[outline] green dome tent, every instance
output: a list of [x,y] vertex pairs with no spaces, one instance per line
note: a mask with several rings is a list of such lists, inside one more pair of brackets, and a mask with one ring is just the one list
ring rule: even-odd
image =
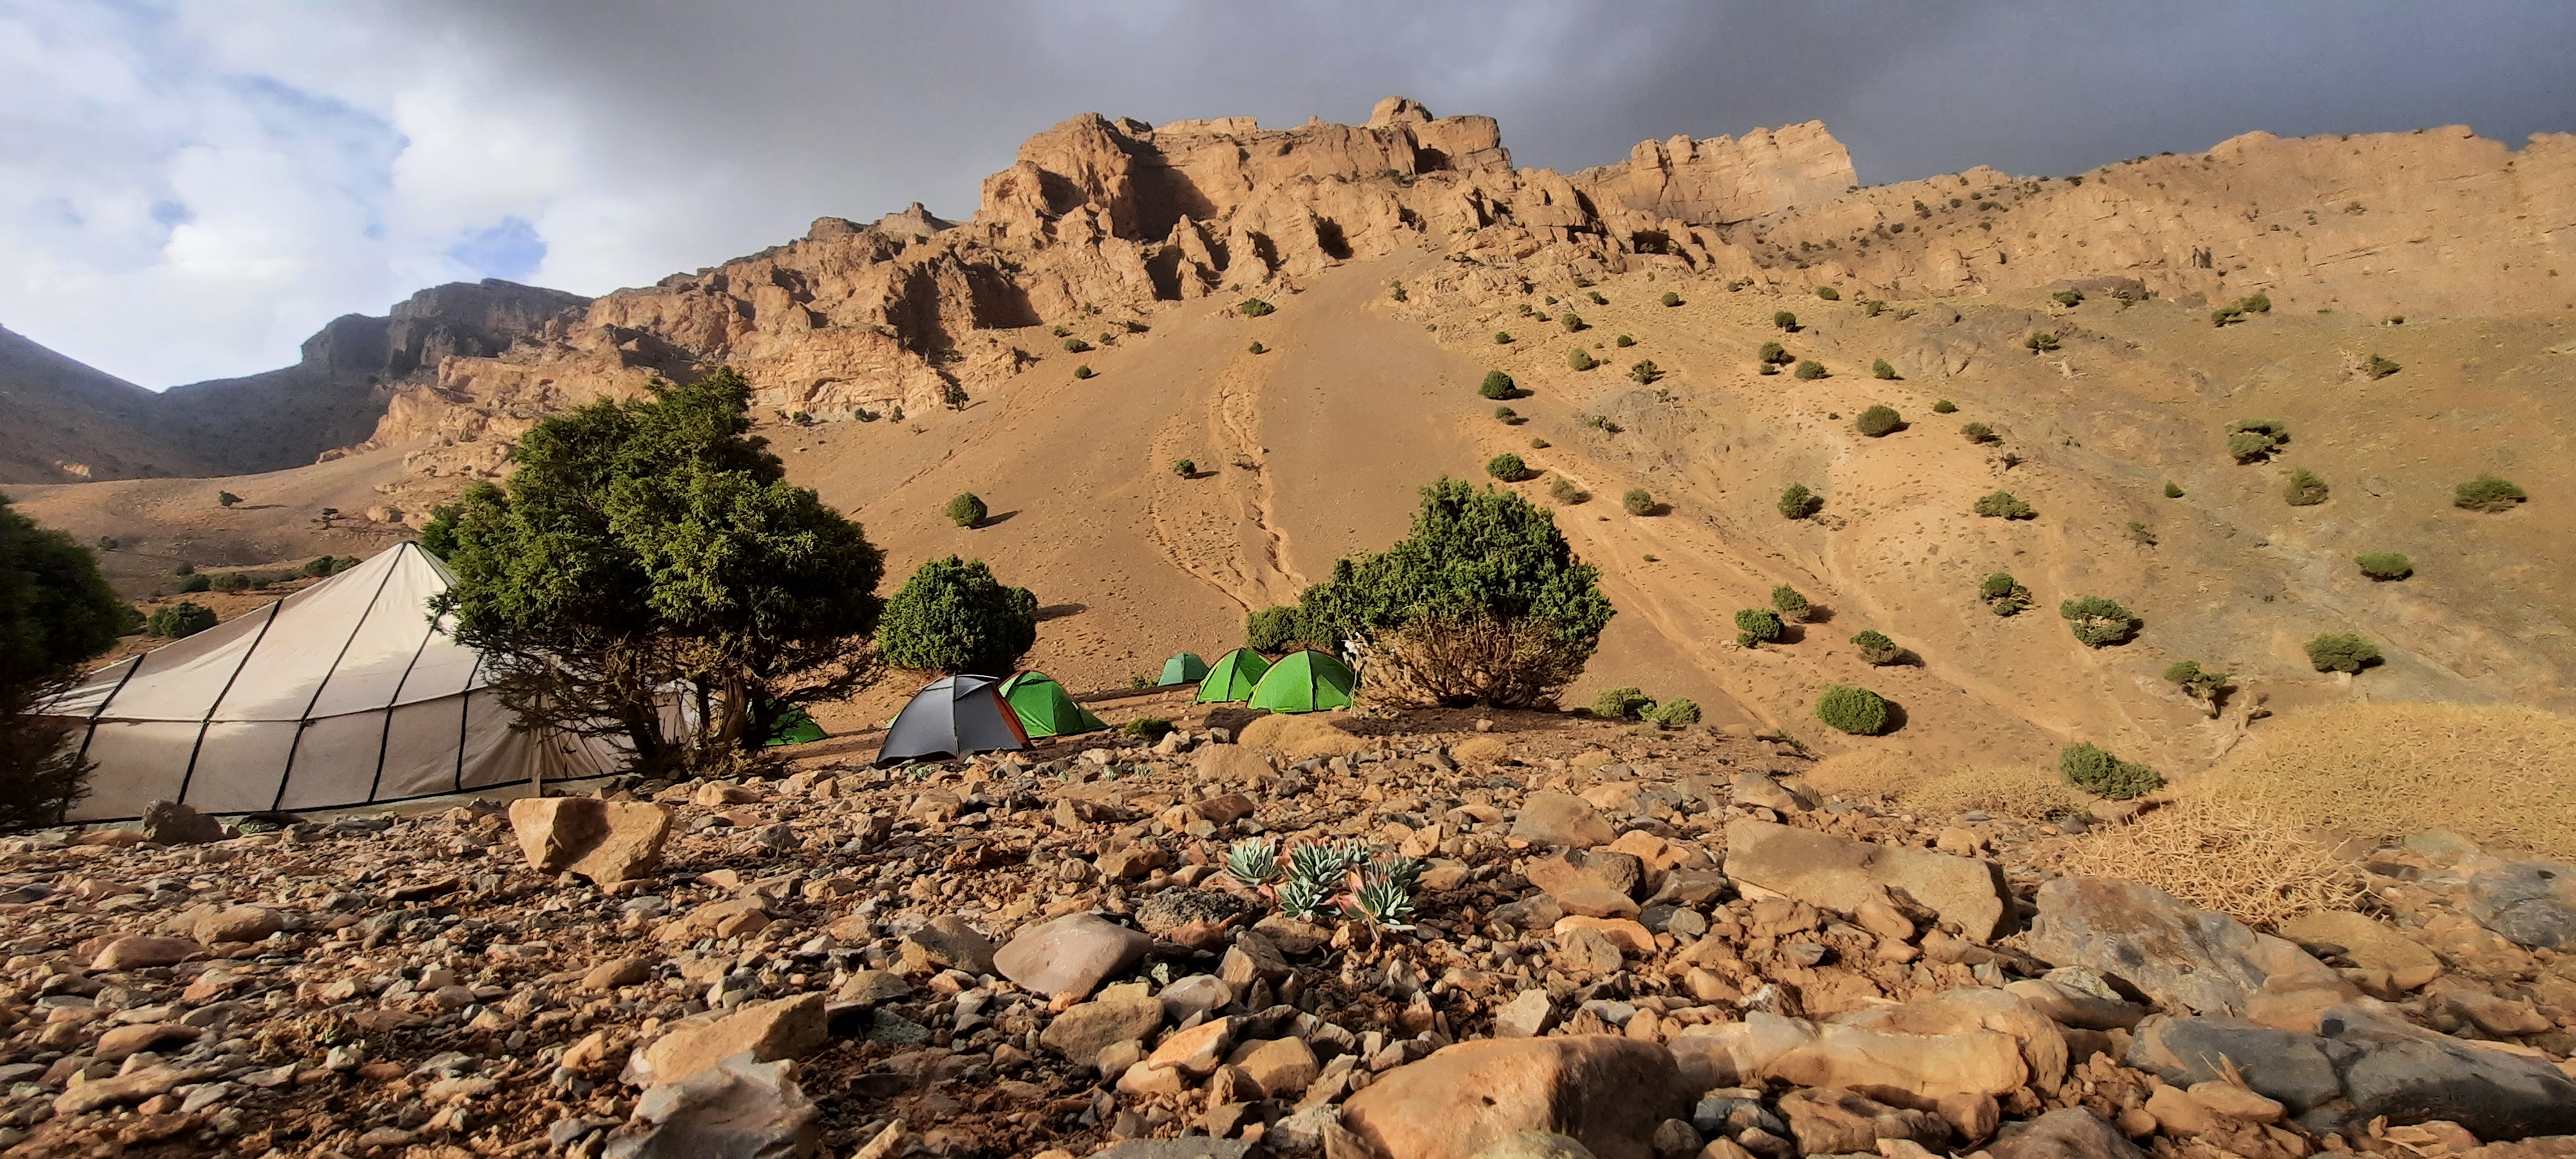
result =
[[803,708],[799,707],[791,710],[779,723],[773,734],[764,744],[770,747],[808,743],[825,739],[830,735],[818,725]]
[[1207,675],[1209,667],[1206,661],[1194,653],[1183,652],[1170,657],[1162,669],[1156,686],[1173,686],[1198,682]]
[[1207,671],[1196,697],[1198,703],[1243,702],[1252,696],[1255,687],[1270,667],[1268,661],[1249,648],[1239,648],[1222,655]]
[[1251,695],[1250,706],[1282,713],[1299,713],[1349,706],[1357,680],[1355,673],[1339,659],[1321,652],[1307,650],[1290,654],[1268,668]]
[[1019,718],[1028,737],[1035,739],[1100,731],[1108,727],[1101,719],[1072,700],[1061,684],[1043,672],[1025,671],[1011,677],[1001,685],[1001,692]]

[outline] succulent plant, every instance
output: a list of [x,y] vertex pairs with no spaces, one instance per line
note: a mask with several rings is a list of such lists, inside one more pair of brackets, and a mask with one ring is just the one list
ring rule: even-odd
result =
[[1380,857],[1371,865],[1373,877],[1393,882],[1408,893],[1416,889],[1425,865],[1420,860],[1397,853]]
[[1406,888],[1390,879],[1372,874],[1346,903],[1346,909],[1351,915],[1391,929],[1408,929],[1414,912],[1411,898]]
[[1281,913],[1287,917],[1305,919],[1319,917],[1330,912],[1333,891],[1329,886],[1301,876],[1294,876],[1278,887],[1277,894]]
[[1257,887],[1277,882],[1283,873],[1278,858],[1278,844],[1274,841],[1253,839],[1234,843],[1224,858],[1224,869],[1227,874],[1244,885]]
[[1294,847],[1289,854],[1288,868],[1293,882],[1311,885],[1328,895],[1337,890],[1347,870],[1341,846],[1321,843],[1310,843]]

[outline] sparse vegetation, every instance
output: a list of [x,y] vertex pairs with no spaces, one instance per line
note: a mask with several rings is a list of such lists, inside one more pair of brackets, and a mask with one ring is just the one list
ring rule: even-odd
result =
[[1902,430],[1906,425],[1897,411],[1885,405],[1873,405],[1862,412],[1856,421],[1856,429],[1865,436],[1877,438]]
[[1193,477],[1197,471],[1197,466],[1194,460],[1184,457],[1174,461],[1171,468],[1175,474],[1183,478]]
[[211,577],[204,574],[191,574],[183,578],[178,586],[178,591],[183,594],[203,592],[210,590],[212,585]]
[[1931,409],[1936,413],[1944,415],[1954,413],[1959,409],[1956,403],[1947,399],[1936,400]]
[[1564,476],[1560,474],[1553,479],[1550,486],[1550,495],[1553,500],[1563,505],[1574,505],[1586,501],[1589,497]]
[[1881,380],[1898,380],[1899,376],[1895,368],[1888,360],[1882,358],[1874,361],[1872,365],[1872,374],[1874,378]]
[[2329,498],[2330,488],[2324,480],[2305,468],[2291,470],[2284,484],[2283,493],[2284,500],[2289,506],[2302,507],[2322,504]]
[[1510,375],[1502,370],[1489,370],[1482,380],[1478,392],[1484,398],[1494,400],[1512,399],[1518,396],[1516,385]]
[[1577,314],[1572,311],[1566,311],[1559,320],[1561,325],[1567,332],[1578,332],[1588,328],[1588,324]]
[[1775,312],[1773,316],[1773,322],[1776,327],[1785,331],[1796,332],[1799,327],[1798,319],[1793,312],[1783,310]]
[[1642,714],[1644,719],[1663,728],[1672,729],[1688,728],[1701,722],[1702,716],[1699,706],[1691,699],[1678,697],[1659,703]]
[[2067,289],[2051,294],[2052,299],[2062,306],[2072,308],[2079,305],[2085,300],[2085,296],[2079,291],[2072,289]]
[[888,603],[875,640],[886,662],[900,668],[947,673],[1009,673],[1035,641],[1037,601],[1030,590],[1001,584],[983,561],[951,557],[926,561]]
[[1245,623],[1245,646],[1259,652],[1277,654],[1291,649],[1304,635],[1299,608],[1293,605],[1273,605],[1247,612]]
[[1663,372],[1650,360],[1642,360],[1632,366],[1628,372],[1627,377],[1640,385],[1650,385],[1664,376]]
[[1785,632],[1785,625],[1778,613],[1769,609],[1750,608],[1739,610],[1735,615],[1735,623],[1738,629],[1737,643],[1745,647],[1754,647],[1779,640]]
[[217,615],[211,610],[189,600],[156,609],[146,621],[146,631],[153,636],[177,639],[187,637],[217,625]]
[[2187,696],[2201,703],[2212,718],[2218,715],[2224,694],[2232,689],[2230,672],[2211,669],[2205,669],[2194,660],[2182,660],[2168,666],[2163,673],[2163,679],[2176,685]]
[[2366,377],[2373,380],[2383,379],[2399,372],[2402,368],[2399,364],[2376,353],[2369,355],[2363,366],[2363,372]]
[[228,509],[243,502],[241,497],[228,491],[219,491],[217,501],[220,507]]
[[1622,510],[1632,516],[1646,516],[1656,513],[1659,505],[1649,491],[1643,488],[1631,488],[1622,495]]
[[1658,300],[1663,307],[1677,307],[1684,303],[1678,292],[1668,291],[1662,294]]
[[1814,710],[1815,716],[1825,724],[1846,733],[1857,735],[1879,735],[1887,731],[1891,716],[1889,703],[1875,692],[1858,686],[1835,685],[1827,688],[1819,697]]
[[84,664],[113,645],[117,637],[136,626],[141,618],[108,584],[91,552],[63,531],[41,527],[0,497],[0,828],[13,830],[60,823],[64,812],[84,794],[83,781],[88,769],[75,748],[62,744],[68,731],[60,721],[34,715],[35,708],[76,681]]
[[1255,340],[1250,342],[1247,348],[1248,353],[1254,355],[1260,355],[1267,352],[1266,348],[1262,342]]
[[1620,334],[1615,339],[1613,345],[1619,348],[1629,348],[1636,345],[1636,340],[1629,334]]
[[2063,748],[2060,759],[2060,774],[2068,783],[2092,795],[2114,800],[2134,799],[2162,786],[2164,780],[2151,767],[2121,760],[2110,752],[2087,741]]
[[2375,581],[2384,582],[2404,580],[2412,575],[2413,571],[2410,558],[2405,553],[2389,552],[2374,552],[2355,556],[2355,563],[2365,576]]
[[1878,317],[1888,307],[1884,301],[1871,299],[1864,299],[1859,304],[1865,317]]
[[2482,474],[2474,479],[2457,485],[2454,491],[2454,505],[2461,509],[2489,513],[2499,513],[2511,510],[2514,506],[2527,500],[2526,492],[2514,483],[2492,474]]
[[2139,521],[2129,521],[2124,528],[2124,536],[2133,543],[2151,547],[2158,543],[2157,537],[2147,525]]
[[1809,600],[1793,586],[1787,584],[1775,585],[1769,597],[1773,608],[1787,623],[1804,623],[1813,611]]
[[1578,347],[1569,350],[1567,358],[1569,368],[1577,372],[1588,371],[1598,365],[1598,361],[1584,348]]
[[1238,307],[1239,313],[1248,318],[1259,318],[1275,312],[1276,307],[1267,301],[1257,298],[1250,298],[1242,302]]
[[2033,333],[2027,336],[2023,344],[2026,348],[2035,354],[2055,351],[2060,349],[2060,340],[2054,333],[2042,331]]
[[1170,719],[1148,716],[1132,720],[1120,727],[1120,734],[1149,744],[1156,743],[1175,729]]
[[1792,520],[1803,520],[1815,515],[1823,505],[1823,500],[1802,483],[1793,483],[1783,491],[1777,502],[1777,509],[1784,518]]
[[1827,377],[1827,370],[1821,362],[1812,359],[1798,361],[1793,375],[1800,380],[1815,380]]
[[2530,705],[2380,702],[2285,712],[2262,725],[2270,733],[2261,745],[2239,745],[2221,765],[2194,779],[2207,787],[2224,810],[2270,813],[2292,831],[2326,831],[2393,840],[2435,828],[2457,832],[2491,849],[2528,849],[2555,860],[2576,860],[2576,788],[2565,771],[2576,766],[2576,718]]
[[2229,453],[2240,465],[2266,460],[2273,452],[2290,441],[2290,434],[2286,424],[2278,420],[2264,419],[2249,419],[2236,421],[2229,428]]
[[2168,480],[2163,486],[2162,493],[2167,498],[2182,498],[2186,492],[2175,483]]
[[1073,377],[1079,380],[1087,380],[1095,376],[1093,368],[1086,364],[1077,366],[1073,373]]
[[1089,343],[1077,337],[1068,337],[1062,340],[1062,349],[1070,353],[1078,353],[1087,352],[1093,349]]
[[1885,635],[1873,629],[1862,631],[1849,639],[1857,647],[1864,662],[1874,666],[1883,666],[1896,663],[1904,657],[1904,650]]
[[2010,492],[1999,490],[1978,499],[1973,508],[1975,515],[2013,520],[2027,520],[2035,517],[2035,511],[2030,505],[2014,497]]
[[1839,291],[1833,286],[1816,286],[1813,291],[1816,297],[1825,301],[1840,301]]
[[2382,655],[2374,644],[2360,635],[2349,632],[2320,634],[2304,644],[2304,649],[2315,670],[2323,672],[2355,673],[2382,662]]
[[1960,428],[1961,435],[1971,444],[1986,444],[1998,441],[1998,437],[1988,424],[1980,422],[1969,422]]
[[973,528],[979,526],[989,514],[988,506],[980,497],[970,493],[961,493],[949,500],[944,509],[944,515],[955,525],[962,528]]
[[2129,609],[2106,597],[2087,595],[2061,602],[2059,611],[2062,618],[2068,621],[2071,633],[2080,643],[2093,648],[2122,644],[2134,638],[2139,622]]
[[213,576],[210,585],[212,591],[232,593],[248,590],[257,585],[249,573],[237,570],[220,573]]
[[1765,342],[1760,349],[1758,359],[1761,363],[1771,365],[1784,365],[1795,361],[1794,357],[1786,352],[1783,346],[1777,342]]
[[1596,290],[1587,292],[1585,296],[1587,300],[1596,305],[1609,305],[1608,299]]
[[1496,406],[1493,413],[1493,417],[1507,425],[1520,425],[1528,420],[1517,414],[1515,409],[1509,406]]
[[1588,707],[1593,716],[1607,720],[1629,720],[1640,719],[1646,711],[1656,706],[1656,700],[1635,687],[1608,688],[1597,694]]
[[1507,452],[1495,456],[1488,461],[1486,468],[1489,475],[1502,482],[1517,482],[1530,477],[1532,473],[1522,458],[1514,453]]
[[1765,362],[1758,364],[1757,373],[1763,376],[1776,376],[1781,372],[1776,364]]
[[1493,336],[1493,341],[1497,344],[1511,344],[1514,340],[1513,336],[1507,331],[1497,331]]

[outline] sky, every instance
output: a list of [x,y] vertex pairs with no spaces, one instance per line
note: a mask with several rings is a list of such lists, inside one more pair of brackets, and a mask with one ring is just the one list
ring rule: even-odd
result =
[[800,235],[818,215],[869,219],[917,200],[951,219],[971,215],[982,176],[1007,166],[1024,137],[1082,111],[1161,121],[1252,114],[1267,125],[1364,120],[1377,98],[1402,93],[1442,114],[1492,114],[1519,164],[1569,170],[1621,160],[1636,141],[1821,120],[1849,147],[1863,182],[1902,181],[1987,163],[2020,174],[2067,174],[2144,153],[2201,150],[2234,134],[2392,131],[2459,123],[2519,147],[2529,133],[2576,131],[2576,3],[2094,2],[2090,0],[1723,3],[1700,0],[1333,2],[729,0],[0,0],[0,325],[148,388],[290,364],[302,340],[340,313],[379,313],[421,287],[495,276],[593,295],[717,263]]

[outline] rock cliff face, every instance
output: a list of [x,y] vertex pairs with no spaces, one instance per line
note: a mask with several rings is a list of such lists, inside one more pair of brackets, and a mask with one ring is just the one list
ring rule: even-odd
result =
[[8,432],[0,442],[0,484],[51,483],[205,473],[215,465],[195,448],[150,434],[156,398],[151,392],[66,357],[0,327],[0,429]]
[[1263,129],[1251,117],[1149,124],[1086,113],[1030,138],[1012,166],[986,179],[976,215],[954,226],[915,207],[867,226],[825,217],[803,238],[713,269],[602,297],[583,316],[557,315],[508,352],[452,349],[431,382],[398,391],[362,450],[427,440],[410,461],[425,473],[485,477],[505,470],[508,439],[550,410],[596,397],[634,397],[652,379],[734,365],[753,381],[761,408],[831,419],[933,409],[955,388],[971,393],[1020,371],[1054,325],[1077,337],[1138,328],[1158,303],[1289,288],[1338,263],[1425,244],[1447,250],[1453,264],[1439,288],[1489,302],[1581,276],[1657,265],[1756,287],[1903,296],[1972,294],[2108,275],[2131,278],[2156,295],[2224,302],[2261,289],[2283,305],[2430,316],[2560,306],[2560,231],[2576,220],[2576,137],[2540,136],[2519,153],[2459,129],[2289,141],[2251,133],[2196,156],[2148,157],[2060,180],[2014,177],[1989,169],[1861,190],[1845,148],[1815,121],[1729,137],[1640,142],[1623,163],[1567,174],[1514,167],[1492,118],[1434,116],[1415,101],[1391,96],[1362,124]]

